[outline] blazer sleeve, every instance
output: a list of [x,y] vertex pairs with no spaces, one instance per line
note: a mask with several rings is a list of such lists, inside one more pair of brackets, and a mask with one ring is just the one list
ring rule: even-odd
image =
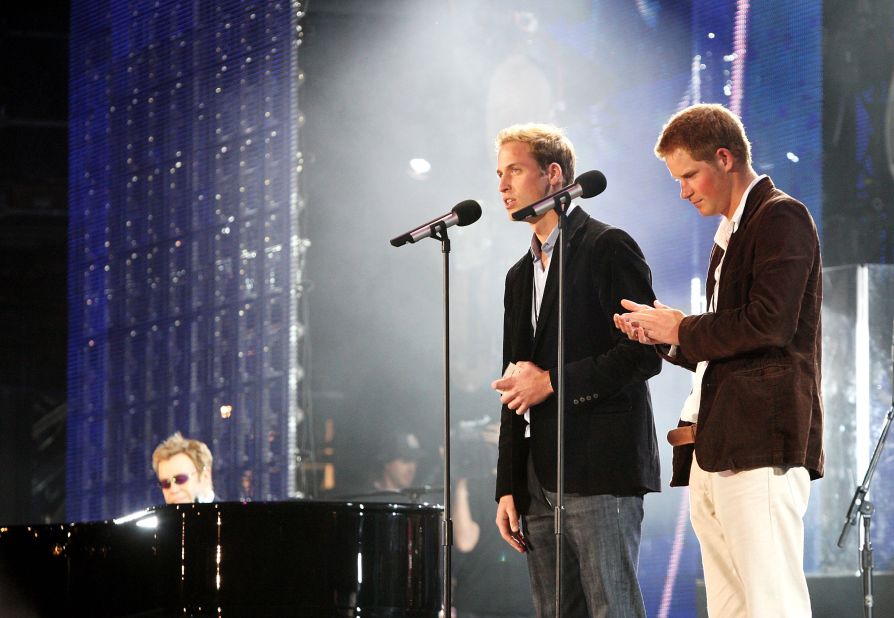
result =
[[656,353],[663,359],[673,364],[684,368],[693,372],[696,370],[697,364],[687,359],[685,355],[678,345],[674,351],[674,354],[671,354],[672,346],[665,344],[659,344],[654,346]]
[[746,286],[747,298],[736,306],[684,318],[680,325],[680,349],[692,360],[718,360],[768,347],[783,347],[793,340],[800,316],[802,300],[818,256],[818,240],[815,227],[805,207],[796,201],[781,200],[764,207],[749,224],[748,233],[755,235],[753,255],[746,256],[751,262],[725,264],[721,278],[719,303],[722,307],[727,287]]
[[[604,329],[611,342],[606,351],[595,351],[592,356],[566,363],[566,405],[581,397],[593,402],[593,406],[580,406],[584,409],[596,408],[622,389],[635,382],[644,382],[661,371],[661,361],[651,346],[632,341],[614,326],[612,314],[624,311],[619,302],[624,297],[651,304],[656,298],[651,286],[651,273],[640,248],[625,231],[611,227],[596,239],[596,247],[587,255],[590,260],[591,284],[598,292],[602,315],[592,316],[592,328]],[[551,368],[549,374],[555,391],[558,383],[557,368]]]

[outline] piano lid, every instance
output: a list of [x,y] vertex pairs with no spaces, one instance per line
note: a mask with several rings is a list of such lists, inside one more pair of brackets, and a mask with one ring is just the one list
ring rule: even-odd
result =
[[30,608],[39,616],[248,616],[271,615],[320,616],[437,616],[440,606],[440,508],[408,504],[349,503],[304,501],[265,503],[227,503],[172,505],[149,509],[144,515],[130,520],[0,528],[0,591],[12,592],[23,610]]

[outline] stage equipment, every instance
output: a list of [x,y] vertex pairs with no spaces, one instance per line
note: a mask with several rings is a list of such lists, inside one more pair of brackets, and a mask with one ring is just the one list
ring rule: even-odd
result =
[[[836,543],[842,530],[842,519],[858,485],[869,467],[874,445],[884,422],[892,397],[890,349],[894,316],[894,264],[861,264],[824,268],[822,321],[824,433],[823,438],[826,461],[824,477],[821,482],[812,484],[809,509],[805,519],[805,568],[823,575],[852,575],[859,571],[859,553],[855,562],[852,552],[841,552]],[[889,448],[879,460],[874,478],[871,498],[874,506],[872,543],[876,573],[881,568],[887,569],[894,555],[894,537],[889,533],[894,512],[894,459]]]
[[519,221],[532,217],[540,216],[562,204],[566,207],[570,201],[579,197],[586,199],[601,194],[606,188],[607,182],[603,173],[597,170],[591,170],[580,175],[573,183],[546,197],[513,213],[512,216],[514,220]]
[[398,247],[408,243],[414,243],[424,238],[436,236],[436,229],[441,223],[446,228],[454,225],[465,226],[472,224],[480,218],[482,210],[479,204],[473,200],[466,200],[456,205],[449,213],[424,224],[404,234],[394,238],[390,241],[393,246]]
[[555,508],[556,554],[556,564],[555,583],[556,589],[555,616],[561,618],[564,498],[564,397],[565,365],[564,358],[565,336],[565,254],[566,244],[565,231],[567,224],[567,209],[573,199],[577,197],[588,198],[593,197],[603,192],[608,184],[603,172],[592,170],[581,175],[570,185],[528,206],[517,211],[512,215],[515,220],[522,220],[534,216],[539,216],[554,208],[558,216],[558,237],[556,243],[559,268],[558,306],[557,383],[557,495]]
[[217,616],[400,616],[436,618],[439,610],[438,579],[438,508],[419,505],[295,501],[172,505],[150,509],[113,521],[0,528],[0,588],[4,593],[4,608],[21,615],[114,617]]
[[[858,518],[863,522],[863,533],[860,564],[863,586],[863,606],[865,618],[872,618],[874,601],[873,596],[873,553],[871,541],[871,521],[874,510],[874,506],[872,502],[866,499],[874,473],[876,469],[885,444],[894,412],[894,392],[892,392],[892,403],[886,414],[884,423],[863,481],[857,488],[849,506],[844,525],[837,543],[839,548],[843,548],[850,528],[856,525]],[[894,382],[894,337],[892,337],[891,361],[892,365],[892,382]]]
[[248,494],[255,500],[277,500],[312,495],[316,489],[313,407],[310,395],[310,344],[299,335],[308,322],[308,257],[310,245],[305,223],[305,149],[300,132],[304,119],[299,95],[305,72],[300,68],[306,1],[242,3],[231,0],[195,0],[140,3],[139,10],[78,0],[71,5],[70,121],[69,318],[66,521],[97,521],[153,503],[160,495],[149,479],[151,448],[177,429],[208,443],[215,456],[214,483],[227,498]]
[[392,246],[398,246],[424,238],[431,237],[441,242],[443,257],[443,375],[444,409],[443,417],[444,449],[442,540],[443,564],[442,606],[445,614],[449,614],[452,606],[451,597],[451,562],[452,532],[450,482],[450,378],[449,323],[449,264],[450,242],[446,228],[456,224],[463,226],[473,223],[481,217],[481,206],[473,200],[466,200],[454,206],[450,213],[434,220],[391,240]]

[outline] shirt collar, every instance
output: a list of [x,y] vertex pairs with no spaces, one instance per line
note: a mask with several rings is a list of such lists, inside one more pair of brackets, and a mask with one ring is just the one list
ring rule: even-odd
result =
[[722,217],[721,221],[715,234],[714,241],[722,250],[726,251],[731,237],[737,230],[744,212],[744,207],[751,190],[755,187],[758,182],[767,177],[766,173],[756,177],[748,186],[742,196],[731,218]]
[[[558,236],[558,224],[553,229],[545,242],[541,244],[536,234],[532,234],[531,247],[531,254],[535,263],[540,261],[542,253],[546,253],[547,255],[551,256],[553,250]],[[573,210],[578,206],[573,202],[566,212],[566,216],[570,215]]]

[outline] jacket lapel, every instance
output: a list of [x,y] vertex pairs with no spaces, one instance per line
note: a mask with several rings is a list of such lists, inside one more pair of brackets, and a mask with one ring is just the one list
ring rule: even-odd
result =
[[[534,336],[532,352],[536,354],[539,345],[543,342],[545,330],[550,322],[552,314],[558,312],[559,264],[551,262],[559,257],[557,248],[552,255],[547,280],[544,291],[544,296],[538,316],[537,327]],[[589,215],[579,206],[568,216],[566,232],[566,282],[575,255],[576,241],[578,234],[581,230],[585,221],[589,219]],[[533,271],[530,276],[530,288],[533,292]]]
[[[710,300],[716,288],[716,283],[714,276],[717,265],[724,256],[728,256],[723,263],[728,264],[736,257],[728,257],[735,254],[738,248],[737,237],[741,237],[740,232],[745,228],[760,204],[765,202],[767,194],[775,188],[770,178],[766,177],[761,180],[754,186],[749,194],[745,204],[743,213],[738,226],[737,232],[731,235],[726,251],[716,244],[713,246],[709,264],[708,275],[706,281],[706,298],[710,308]],[[716,300],[713,306],[717,307]]]
[[522,309],[519,315],[517,325],[519,335],[521,335],[517,343],[524,344],[523,352],[519,350],[519,355],[515,360],[530,359],[530,352],[533,339],[533,330],[531,324],[531,309],[533,301],[533,294],[534,290],[533,281],[533,259],[529,251],[523,263],[521,278],[519,282],[520,288],[520,294],[522,301],[521,305]]
[[739,224],[739,229],[744,228],[755,213],[759,205],[765,202],[768,195],[775,187],[769,177],[765,177],[758,182],[752,189],[746,201],[743,214]]

